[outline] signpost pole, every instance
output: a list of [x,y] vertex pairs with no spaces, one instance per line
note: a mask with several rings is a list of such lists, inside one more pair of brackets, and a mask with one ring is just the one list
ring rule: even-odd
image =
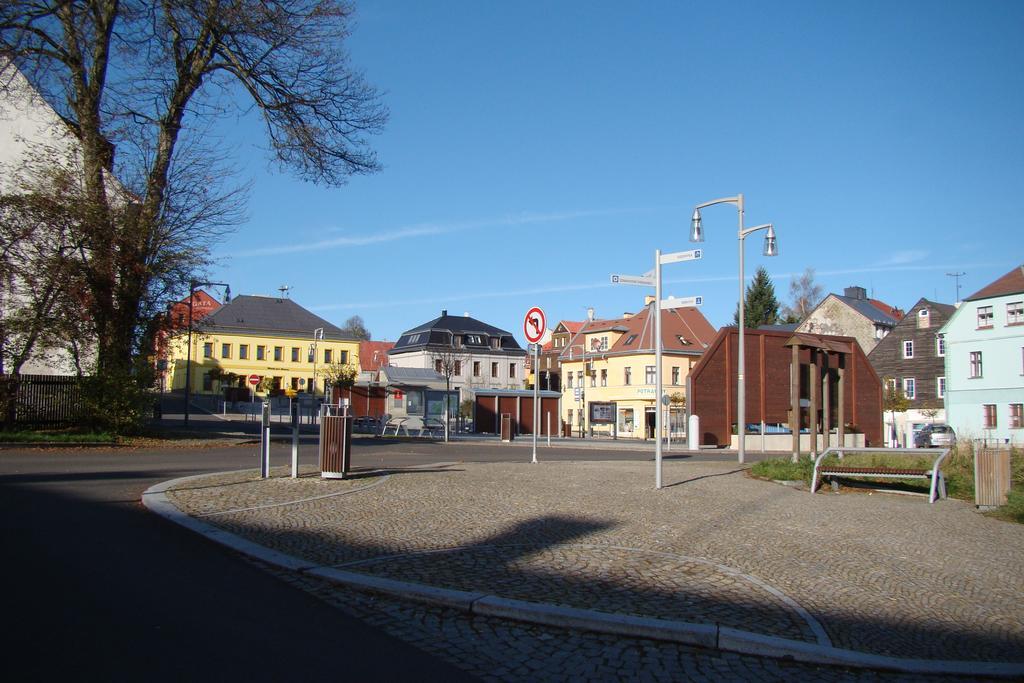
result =
[[539,387],[539,352],[540,344],[538,342],[533,344],[534,348],[534,374],[533,420],[532,463],[538,463],[537,454],[538,433],[540,424]]
[[656,470],[656,489],[662,489],[662,408],[661,404],[662,390],[662,357],[661,314],[662,283],[661,270],[661,249],[655,249],[655,299],[653,307],[654,320],[656,396],[655,401],[655,448]]
[[269,477],[270,461],[270,402],[268,400],[263,402],[262,408],[261,431],[261,478],[265,479]]

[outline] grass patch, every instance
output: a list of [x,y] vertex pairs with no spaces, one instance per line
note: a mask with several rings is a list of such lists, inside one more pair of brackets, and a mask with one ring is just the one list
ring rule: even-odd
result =
[[790,481],[802,481],[810,485],[813,470],[813,460],[802,456],[797,463],[793,463],[789,457],[763,460],[752,465],[751,472],[755,476],[771,480]]
[[24,430],[22,431],[0,431],[0,442],[13,443],[111,443],[117,441],[117,437],[111,433],[76,430],[44,430],[30,431]]

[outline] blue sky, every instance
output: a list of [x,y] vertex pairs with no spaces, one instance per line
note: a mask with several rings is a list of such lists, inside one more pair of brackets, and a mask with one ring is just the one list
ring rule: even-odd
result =
[[[260,138],[255,120],[226,121],[225,137],[240,144],[238,164],[254,183],[246,223],[216,250],[221,264],[210,274],[231,284],[234,293],[271,294],[287,283],[295,301],[337,324],[358,313],[376,339],[391,339],[447,309],[508,329],[523,341],[521,319],[530,306],[542,306],[549,320],[582,319],[590,305],[604,318],[639,309],[648,288],[609,285],[610,273],[640,274],[652,267],[654,250],[689,250],[689,219],[695,203],[743,192],[747,225],[774,222],[782,255],[762,258],[760,233],[747,238],[746,277],[763,263],[774,279],[779,300],[787,301],[790,277],[812,266],[826,292],[860,284],[887,303],[908,308],[921,296],[951,303],[955,285],[946,272],[964,271],[961,294],[966,296],[1024,261],[1018,203],[1024,195],[1024,53],[1019,48],[1024,2],[782,2],[778,3],[394,1],[360,0],[350,46],[353,62],[382,91],[391,115],[386,131],[372,142],[385,169],[336,189],[305,184],[272,168],[262,150],[244,143]],[[723,205],[705,210],[704,260],[665,267],[665,295],[704,295],[704,313],[715,327],[731,323],[737,295],[736,209]]]

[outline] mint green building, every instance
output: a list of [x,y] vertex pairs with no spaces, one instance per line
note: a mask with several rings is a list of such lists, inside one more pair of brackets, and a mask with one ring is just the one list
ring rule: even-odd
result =
[[945,406],[947,423],[954,428],[959,438],[984,439],[991,443],[1024,444],[1024,266],[1019,266],[964,300],[940,331],[940,347],[945,355]]

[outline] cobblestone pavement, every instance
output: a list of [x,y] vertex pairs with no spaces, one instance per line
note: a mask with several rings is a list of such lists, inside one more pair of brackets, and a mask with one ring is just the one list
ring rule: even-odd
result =
[[[819,622],[833,645],[892,656],[1005,661],[1024,661],[1024,566],[1024,528],[976,515],[970,505],[949,499],[930,506],[920,498],[884,495],[815,495],[759,481],[725,463],[665,462],[666,489],[655,491],[650,463],[571,463],[451,465],[325,482],[313,476],[255,481],[252,472],[189,482],[168,495],[183,510],[268,547],[321,564],[371,574],[534,601],[724,625],[794,639],[822,642],[814,627]],[[446,618],[442,611],[398,604],[391,611],[408,610],[444,624],[443,629],[512,629],[544,652],[542,634],[551,634],[551,658],[561,651],[558,631],[474,617]],[[636,641],[639,654],[647,648],[693,657],[689,648]],[[623,639],[575,633],[602,651]],[[761,659],[721,654],[713,658],[725,667]],[[537,677],[537,672],[517,669],[497,678]]]

